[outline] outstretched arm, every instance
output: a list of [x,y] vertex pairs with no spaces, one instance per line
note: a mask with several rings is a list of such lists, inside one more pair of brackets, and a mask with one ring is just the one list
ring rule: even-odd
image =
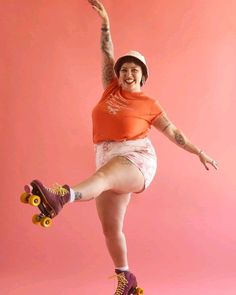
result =
[[153,126],[155,127],[165,135],[173,142],[179,146],[187,151],[197,155],[202,163],[205,167],[208,171],[209,169],[207,165],[208,164],[212,165],[215,169],[218,169],[218,165],[216,161],[215,161],[199,148],[190,142],[181,130],[177,129],[175,125],[170,121],[166,114],[164,114],[160,116],[155,120],[154,119]]
[[92,5],[93,9],[97,12],[101,19],[101,40],[102,62],[102,77],[103,87],[106,88],[109,83],[115,78],[114,65],[114,54],[113,45],[110,32],[110,27],[109,18],[107,13],[104,7],[100,1],[96,0],[88,0],[88,2]]

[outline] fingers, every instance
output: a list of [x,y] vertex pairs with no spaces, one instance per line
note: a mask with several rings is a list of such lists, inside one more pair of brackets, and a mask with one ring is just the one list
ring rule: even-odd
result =
[[204,165],[206,170],[210,170],[209,169],[205,162],[203,162]]
[[204,166],[206,170],[209,170],[209,167],[206,165],[208,164],[212,165],[217,171],[218,169],[218,163],[206,154],[207,153],[201,152],[199,155],[200,160]]
[[212,160],[211,163],[212,166],[217,170],[218,170],[218,163],[216,161]]
[[88,0],[89,3],[93,5],[95,5],[97,1],[95,0]]
[[102,5],[99,1],[95,0],[88,0],[88,2],[93,6],[91,7],[96,7],[100,9],[101,9]]
[[88,0],[88,1],[91,5],[94,10],[99,13],[100,16],[103,16],[105,12],[104,6],[101,4],[102,3],[96,0]]
[[202,161],[203,164],[206,170],[209,170],[209,166],[208,168],[207,163],[212,165],[217,171],[218,169],[218,163],[216,161],[212,160],[210,161]]
[[99,8],[95,6],[92,6],[92,8],[98,12],[99,12]]

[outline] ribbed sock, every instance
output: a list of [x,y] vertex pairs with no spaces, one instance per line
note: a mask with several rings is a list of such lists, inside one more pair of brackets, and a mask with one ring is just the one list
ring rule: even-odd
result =
[[115,270],[122,271],[120,272],[127,271],[129,270],[128,264],[127,266],[119,267],[115,267]]
[[75,201],[75,192],[71,187],[70,190],[70,201],[69,202],[71,203]]

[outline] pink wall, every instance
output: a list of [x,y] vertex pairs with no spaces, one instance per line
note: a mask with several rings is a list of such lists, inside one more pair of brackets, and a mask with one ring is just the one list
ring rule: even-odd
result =
[[[126,220],[126,230],[129,247],[130,264],[147,294],[160,294],[175,295],[182,294],[233,295],[236,291],[235,276],[236,272],[235,199],[236,185],[234,169],[235,159],[235,108],[236,40],[235,1],[186,0],[134,1],[105,0],[105,4],[110,13],[116,56],[132,49],[140,50],[148,59],[150,70],[150,78],[144,90],[160,100],[173,122],[196,144],[204,149],[220,163],[220,171],[206,171],[196,157],[179,149],[154,129],[150,134],[159,156],[159,171],[151,187],[138,198],[133,198]],[[56,1],[2,0],[0,20],[0,80],[1,102],[0,108],[1,128],[1,214],[0,275],[1,295],[41,294],[44,289],[50,294],[98,294],[114,294],[114,283],[106,278],[113,273],[113,266],[106,252],[94,202],[83,204],[68,205],[49,231],[31,224],[31,217],[35,210],[20,203],[19,198],[24,184],[37,177],[49,185],[55,182],[73,184],[88,176],[94,169],[90,113],[102,90],[100,80],[99,20],[85,1],[79,0]]]

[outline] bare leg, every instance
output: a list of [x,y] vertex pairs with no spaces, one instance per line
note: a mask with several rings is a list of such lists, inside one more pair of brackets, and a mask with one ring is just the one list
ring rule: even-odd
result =
[[142,174],[138,168],[134,164],[124,157],[119,156],[114,158],[102,167],[94,174],[86,180],[77,185],[73,187],[74,191],[80,194],[81,198],[81,201],[87,201],[97,197],[104,192],[109,190],[113,192],[125,194],[132,192],[138,192],[142,190],[144,186],[144,178]]
[[120,194],[109,191],[103,193],[96,199],[96,203],[98,215],[100,219],[105,237],[108,250],[113,261],[115,267],[120,267],[128,265],[127,253],[127,249],[125,236],[123,232],[123,224],[126,211],[128,205],[130,200],[130,194]]

